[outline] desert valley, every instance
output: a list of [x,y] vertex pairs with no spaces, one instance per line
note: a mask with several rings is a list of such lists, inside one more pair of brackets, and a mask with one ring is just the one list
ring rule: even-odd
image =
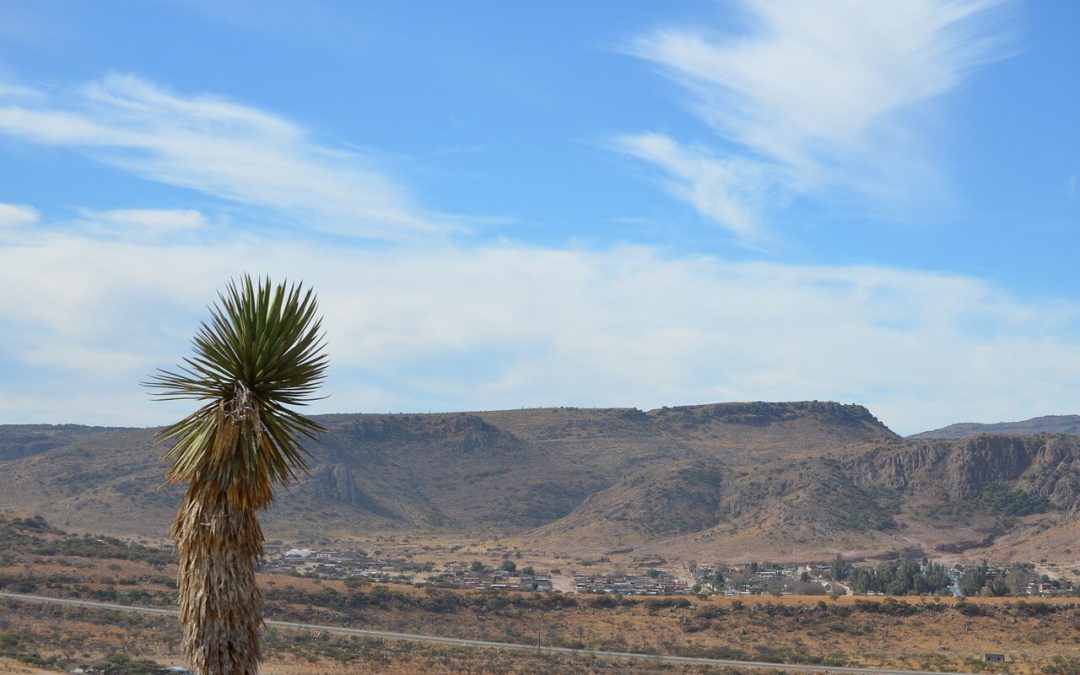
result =
[[[1021,672],[1072,672],[1080,660],[1080,451],[1076,418],[1051,417],[1013,425],[951,427],[902,438],[860,406],[816,402],[714,404],[649,410],[556,408],[444,414],[330,415],[317,418],[327,431],[310,444],[310,471],[281,493],[263,519],[269,540],[259,579],[273,619],[516,644],[538,643],[571,649],[710,657],[765,662]],[[1,591],[166,608],[174,603],[175,575],[167,531],[182,491],[166,484],[154,430],[32,425],[0,427],[0,504],[8,532],[0,565]],[[159,667],[177,658],[173,624],[165,619],[42,605],[8,599],[3,606],[8,628],[32,615],[34,629],[0,651],[25,667],[65,667],[126,654]],[[326,634],[295,641],[288,630],[273,628],[271,672],[478,668],[524,672],[647,667],[641,663],[540,653],[526,656]],[[106,637],[117,623],[132,633],[137,654]],[[943,640],[942,628],[965,637]]]

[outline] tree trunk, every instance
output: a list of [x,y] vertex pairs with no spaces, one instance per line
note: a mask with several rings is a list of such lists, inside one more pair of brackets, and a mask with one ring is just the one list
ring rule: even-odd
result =
[[263,535],[254,509],[236,504],[223,490],[209,500],[206,487],[195,480],[190,486],[173,525],[172,534],[179,548],[179,598],[181,621],[184,627],[183,652],[199,675],[253,675],[257,673],[261,652],[261,594],[255,583],[255,565],[262,553]]

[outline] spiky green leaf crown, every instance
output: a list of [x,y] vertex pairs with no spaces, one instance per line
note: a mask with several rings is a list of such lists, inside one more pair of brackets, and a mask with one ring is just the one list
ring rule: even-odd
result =
[[211,309],[211,321],[202,325],[193,340],[194,355],[185,359],[175,372],[160,370],[146,384],[160,400],[193,399],[208,402],[196,411],[158,434],[161,441],[177,441],[164,457],[173,461],[169,480],[197,479],[212,489],[248,491],[251,504],[257,508],[270,502],[270,483],[289,481],[306,468],[306,452],[298,442],[300,436],[311,437],[322,428],[315,422],[289,408],[309,404],[324,379],[328,361],[314,292],[297,284],[272,286],[268,279],[255,284],[247,274],[238,282],[231,282]]

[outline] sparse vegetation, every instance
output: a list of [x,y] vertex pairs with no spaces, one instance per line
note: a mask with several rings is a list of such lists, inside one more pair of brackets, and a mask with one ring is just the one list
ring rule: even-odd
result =
[[984,488],[978,497],[978,506],[1013,517],[1020,517],[1048,511],[1051,507],[1049,500],[1044,497],[1034,496],[1022,491],[1011,490],[1001,483],[991,483]]

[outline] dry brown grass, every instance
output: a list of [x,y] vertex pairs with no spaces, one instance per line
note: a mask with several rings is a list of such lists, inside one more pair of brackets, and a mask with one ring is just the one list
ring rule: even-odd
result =
[[9,675],[53,675],[56,671],[45,670],[8,658],[0,657],[0,672]]
[[[611,608],[578,607],[544,612],[456,612],[448,616],[401,608],[372,611],[361,626],[522,642],[535,639],[535,627],[540,625],[544,644],[577,639],[592,646],[610,649],[676,651],[742,648],[753,658],[757,646],[805,654],[839,654],[846,665],[971,671],[985,652],[1000,652],[1008,654],[1007,673],[1034,673],[1044,670],[1052,657],[1080,659],[1080,613],[1075,609],[1039,616],[1019,616],[1005,598],[978,599],[971,604],[995,609],[992,616],[963,616],[949,600],[946,611],[905,616],[870,613],[856,609],[860,601],[881,604],[880,599],[840,598],[836,600],[790,596],[778,598],[725,598],[696,602],[695,608],[650,608],[647,603]],[[462,672],[464,665],[479,673],[499,669],[505,672],[570,672],[570,664],[553,665],[523,654],[487,654],[486,650],[456,649],[404,643],[361,641],[275,629],[263,672],[284,674],[364,672]],[[179,661],[180,629],[173,619],[127,615],[108,615],[93,611],[8,605],[0,608],[0,625],[18,625],[20,634],[34,636],[44,655],[57,656],[87,653],[100,657],[119,650],[167,663]],[[287,587],[316,590],[321,586],[307,580],[288,580]],[[847,617],[836,616],[829,609],[818,611],[821,604],[852,609]],[[424,598],[424,591],[395,587],[407,597]],[[312,618],[330,623],[335,617],[328,611]],[[1038,599],[1030,604],[1061,604],[1051,599]],[[801,610],[787,615],[782,608]],[[515,639],[506,629],[520,631]]]
[[[540,609],[536,603],[544,596],[533,594],[493,594],[385,585],[384,602],[372,603],[378,587],[366,586],[350,591],[343,582],[276,575],[257,576],[275,618],[454,637],[532,643],[539,627],[543,643],[608,649],[758,658],[832,655],[843,664],[971,671],[986,652],[1003,652],[1009,656],[1008,672],[1025,673],[1047,668],[1054,657],[1080,660],[1080,606],[1043,614],[1018,607],[1018,600],[1032,606],[1077,603],[1076,599],[1024,598],[974,598],[966,603],[989,610],[989,616],[965,616],[954,599],[898,598],[898,605],[915,609],[909,616],[868,611],[888,601],[883,598],[804,596],[753,596],[683,599],[693,603],[690,607],[660,606],[648,598],[612,607],[592,606],[601,596],[576,596],[574,606]],[[504,654],[489,658],[480,650],[452,650],[402,643],[373,646],[331,636],[325,644],[297,632],[275,631],[265,672],[455,672],[457,663],[480,673],[498,667],[510,672],[532,672],[519,664],[549,668],[522,655]],[[100,658],[118,649],[170,663],[179,661],[180,629],[175,619],[56,610],[0,604],[0,635],[27,632],[54,655],[90,653]],[[0,569],[1,574],[39,578],[38,594],[90,598],[102,592],[145,595],[133,602],[169,603],[175,601],[174,570],[139,561],[31,556]],[[497,561],[508,550],[478,546],[475,553]],[[526,555],[517,564],[540,564]],[[454,600],[437,609],[443,596]],[[395,543],[412,547],[415,541]]]

